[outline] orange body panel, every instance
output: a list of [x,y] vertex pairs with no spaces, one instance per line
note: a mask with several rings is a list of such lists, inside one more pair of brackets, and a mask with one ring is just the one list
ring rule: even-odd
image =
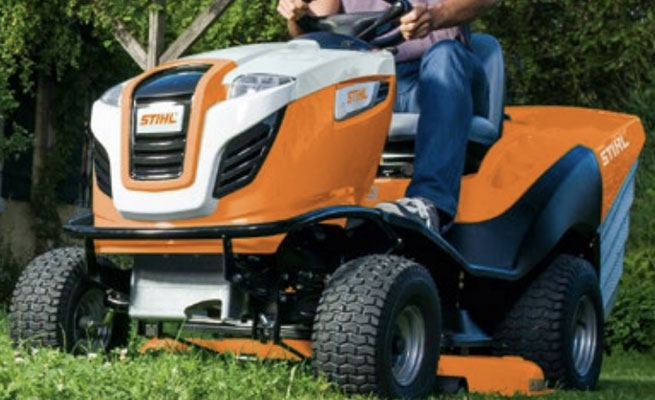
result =
[[[532,395],[540,395],[550,393],[545,388],[545,379],[542,370],[534,363],[518,357],[493,357],[441,355],[436,373],[441,376],[465,378],[470,392],[496,394],[511,396],[515,394]],[[312,356],[311,342],[307,340],[284,340],[285,344],[295,350],[296,354],[280,346],[270,343],[263,343],[251,339],[233,338],[224,339],[188,339],[188,343],[220,353],[231,353],[237,356],[248,356],[263,359],[286,360],[301,360],[300,354],[307,359]],[[188,350],[189,345],[170,339],[155,339],[148,340],[140,349],[141,354],[153,350],[176,352]]]
[[440,358],[437,374],[443,376],[466,378],[469,391],[478,393],[499,394],[505,396],[511,396],[516,394],[531,395],[542,395],[551,392],[545,389],[545,378],[542,370],[534,363],[519,357],[494,357],[472,356],[451,356],[445,355]]
[[[393,90],[384,102],[363,113],[343,121],[335,121],[332,113],[324,110],[333,110],[336,90],[342,85],[362,81],[358,80],[327,88],[289,104],[283,121],[272,148],[254,181],[247,186],[220,199],[217,209],[207,217],[163,222],[130,220],[123,218],[113,205],[113,201],[94,185],[94,204],[95,226],[101,227],[144,228],[173,228],[207,226],[252,224],[284,220],[323,207],[337,205],[360,204],[368,192],[375,178],[380,155],[385,142],[395,95]],[[105,240],[96,242],[97,253],[214,253],[221,251],[220,241],[126,241]],[[234,251],[244,253],[273,253],[283,238],[279,235],[274,237],[238,240],[234,241]],[[387,79],[394,88],[393,77],[372,77],[367,80]],[[190,129],[189,136],[196,135]]]
[[[230,339],[213,340],[197,339],[191,339],[190,342],[198,346],[220,353],[231,353],[237,356],[253,356],[262,359],[289,360],[302,360],[299,356],[280,346],[276,345],[271,342],[265,343],[249,339],[228,338]],[[286,339],[282,341],[304,357],[311,357],[311,343],[306,340],[300,340]]]
[[[122,182],[125,187],[132,190],[151,191],[156,191],[180,189],[190,186],[195,178],[205,115],[209,107],[226,98],[226,87],[221,83],[226,74],[237,66],[231,61],[211,59],[213,60],[181,60],[166,64],[148,71],[134,79],[123,89],[122,116],[122,158],[121,162]],[[195,93],[189,123],[183,171],[182,175],[176,179],[161,181],[143,181],[133,180],[130,175],[130,134],[132,122],[132,98],[135,88],[146,79],[164,70],[177,66],[186,66],[189,65],[212,65],[209,70],[198,83]]]
[[[463,177],[458,212],[456,221],[460,223],[474,223],[489,220],[502,214],[518,201],[543,173],[571,149],[579,145],[585,146],[595,152],[601,170],[603,187],[602,219],[604,219],[628,173],[643,148],[645,137],[642,125],[637,117],[610,112],[566,107],[508,107],[507,111],[513,120],[506,121],[501,139],[490,149],[477,173]],[[380,178],[376,181],[364,205],[372,206],[381,201],[393,200],[404,196],[409,180]],[[612,146],[618,139],[621,149],[614,151]]]
[[[385,141],[395,95],[392,91],[384,103],[345,121],[335,121],[332,113],[336,91],[344,85],[363,81],[359,79],[324,89],[290,104],[274,144],[255,180],[247,186],[220,199],[217,209],[207,217],[163,222],[126,220],[114,207],[111,199],[94,187],[94,213],[97,227],[162,228],[252,224],[284,220],[322,207],[353,204],[369,206],[403,197],[409,180],[380,178],[374,181],[380,154]],[[601,169],[603,188],[602,218],[606,215],[628,172],[642,149],[645,137],[639,118],[611,112],[565,107],[507,107],[512,120],[505,123],[503,136],[490,150],[477,173],[463,177],[457,223],[482,222],[499,216],[511,207],[554,163],[575,146],[581,145],[594,150]],[[95,241],[98,253],[216,253],[222,251],[221,240],[129,241]],[[264,254],[275,252],[284,235],[272,237],[236,240],[234,246],[235,252]],[[191,117],[196,122],[189,134],[189,138],[198,137],[202,124],[198,115],[224,96],[225,87],[216,84],[221,87],[195,107]],[[218,63],[212,68],[213,72],[202,79],[198,90],[202,90],[232,68],[229,63]],[[183,185],[193,175],[184,175],[182,180],[162,182],[130,182],[131,188],[143,184],[143,190],[162,190],[165,185]],[[185,174],[195,172],[195,167],[185,165]],[[196,162],[197,152],[184,162]],[[393,77],[370,77],[392,81]],[[128,167],[126,163],[123,167],[124,180]],[[127,87],[125,93],[130,94],[134,87]]]
[[300,354],[305,358],[311,357],[311,343],[306,340],[301,340],[287,339],[283,340],[284,344],[292,348],[296,353],[290,351],[281,346],[273,344],[272,342],[264,343],[250,339],[233,338],[217,339],[189,339],[188,344],[172,339],[165,339],[153,338],[144,343],[139,350],[142,354],[150,351],[183,352],[189,350],[189,344],[195,345],[218,353],[231,353],[236,356],[243,356],[256,357],[260,359],[287,360],[301,360]]

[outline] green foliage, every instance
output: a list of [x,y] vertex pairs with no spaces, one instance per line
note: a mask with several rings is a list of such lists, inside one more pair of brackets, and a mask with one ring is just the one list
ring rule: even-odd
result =
[[[3,0],[0,4],[0,40],[3,44],[0,48],[0,115],[10,117],[12,112],[18,105],[15,91],[17,86],[19,90],[28,93],[33,90],[35,74],[42,73],[60,78],[69,68],[78,66],[84,40],[81,33],[81,27],[77,24],[73,14],[75,0],[53,0],[45,2],[39,2],[24,0]],[[25,144],[31,137],[22,129],[16,129],[8,147],[0,146],[0,159],[14,152],[27,150]],[[18,85],[12,85],[12,80],[18,81]]]
[[606,326],[606,345],[611,349],[634,350],[644,352],[652,352],[655,347],[655,311],[655,286],[650,282],[636,280],[628,276],[623,280],[620,295],[611,314]]
[[13,156],[16,157],[30,148],[33,137],[31,133],[18,124],[14,123],[13,126],[13,134],[8,137],[4,135],[0,131],[0,160],[9,158]]
[[[0,114],[8,120],[17,106],[15,90],[36,97],[36,82],[38,78],[51,82],[51,119],[54,125],[56,143],[46,156],[37,183],[32,192],[32,209],[34,216],[34,230],[37,236],[37,253],[60,243],[61,222],[58,216],[58,188],[71,171],[74,150],[78,148],[83,138],[90,103],[107,87],[136,72],[124,53],[117,46],[105,50],[101,43],[112,36],[110,31],[102,33],[89,23],[89,3],[83,4],[76,0],[56,0],[45,2],[36,2],[29,0],[7,0],[0,3],[0,41],[3,45],[0,49]],[[32,134],[14,123],[13,134],[7,139],[0,137],[0,159],[31,149]]]
[[[188,53],[193,53],[218,49],[241,44],[281,40],[287,37],[286,26],[275,10],[278,1],[264,0],[237,0],[232,3],[221,17],[198,41]],[[124,22],[136,39],[145,45],[148,37],[148,12],[156,6],[152,0],[98,0],[92,4],[81,7],[79,15],[83,20],[91,22],[101,31],[111,31],[116,20]],[[175,38],[189,26],[200,13],[215,0],[167,0],[166,7],[167,16],[166,23],[166,44],[170,45]],[[118,46],[114,41],[110,40],[105,44],[110,47]]]
[[237,0],[226,12],[219,23],[215,24],[196,45],[191,52],[227,47],[251,43],[279,41],[286,40],[288,36],[285,23],[276,12],[277,1],[263,0]]
[[627,99],[639,89],[652,87],[655,82],[655,72],[652,67],[652,62],[655,58],[655,10],[651,0],[599,0],[583,2],[572,0],[503,0],[478,26],[479,30],[488,31],[500,38],[505,51],[510,82],[510,102],[522,104],[560,104],[626,110]]

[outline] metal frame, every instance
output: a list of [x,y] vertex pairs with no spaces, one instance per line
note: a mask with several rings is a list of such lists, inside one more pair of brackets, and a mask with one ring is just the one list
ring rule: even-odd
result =
[[471,264],[444,238],[416,220],[384,212],[378,209],[358,206],[333,206],[323,208],[285,220],[258,224],[223,226],[206,226],[186,228],[170,228],[166,229],[146,228],[137,229],[129,228],[106,228],[94,227],[94,216],[90,214],[71,219],[64,229],[67,233],[74,237],[87,239],[87,257],[92,258],[96,256],[92,240],[133,240],[212,239],[223,240],[226,273],[228,278],[232,276],[234,262],[233,239],[265,237],[288,233],[298,228],[336,219],[362,220],[370,223],[377,227],[392,243],[386,252],[391,253],[403,250],[405,240],[404,236],[410,233],[421,236],[435,250],[435,254],[442,253],[461,269],[474,276],[510,281],[518,279],[518,271],[494,266]]

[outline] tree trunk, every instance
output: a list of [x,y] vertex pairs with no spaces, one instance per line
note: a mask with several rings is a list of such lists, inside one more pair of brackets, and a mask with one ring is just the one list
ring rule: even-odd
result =
[[166,0],[155,0],[155,3],[159,6],[158,10],[150,12],[149,21],[149,38],[147,58],[147,68],[150,69],[160,64],[160,57],[164,49],[165,19],[166,13],[165,8],[166,4]]
[[[0,157],[0,212],[1,214],[4,210],[4,199],[2,196],[2,191],[3,165],[3,161]],[[0,117],[0,135],[5,135],[4,131],[5,123],[4,118],[1,114]]]
[[36,110],[34,140],[33,157],[31,186],[33,195],[36,191],[37,186],[45,163],[45,158],[54,145],[55,139],[55,133],[52,122],[53,94],[55,84],[52,78],[41,72],[37,79],[37,87]]

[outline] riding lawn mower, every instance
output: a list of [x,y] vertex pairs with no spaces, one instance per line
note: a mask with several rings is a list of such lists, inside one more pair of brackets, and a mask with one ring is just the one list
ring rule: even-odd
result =
[[[597,385],[603,356],[603,325],[613,306],[622,269],[636,167],[646,137],[638,117],[596,110],[547,106],[505,107],[505,77],[502,50],[492,35],[472,34],[471,48],[483,62],[490,86],[488,114],[473,117],[458,211],[453,227],[442,236],[413,219],[383,212],[374,205],[402,198],[411,178],[418,115],[393,113],[396,88],[393,49],[402,38],[392,32],[411,5],[406,1],[393,1],[388,11],[304,18],[299,22],[307,34],[285,43],[256,44],[198,54],[156,67],[107,91],[93,106],[91,122],[94,150],[92,213],[72,219],[64,229],[86,245],[52,250],[30,262],[17,284],[10,309],[10,333],[15,342],[49,346],[73,352],[124,345],[132,320],[138,333],[158,341],[174,338],[181,344],[270,358],[310,359],[313,369],[348,393],[413,398],[431,394],[437,384],[484,392],[538,394],[553,388],[592,389]],[[129,261],[118,267],[115,254]]]

